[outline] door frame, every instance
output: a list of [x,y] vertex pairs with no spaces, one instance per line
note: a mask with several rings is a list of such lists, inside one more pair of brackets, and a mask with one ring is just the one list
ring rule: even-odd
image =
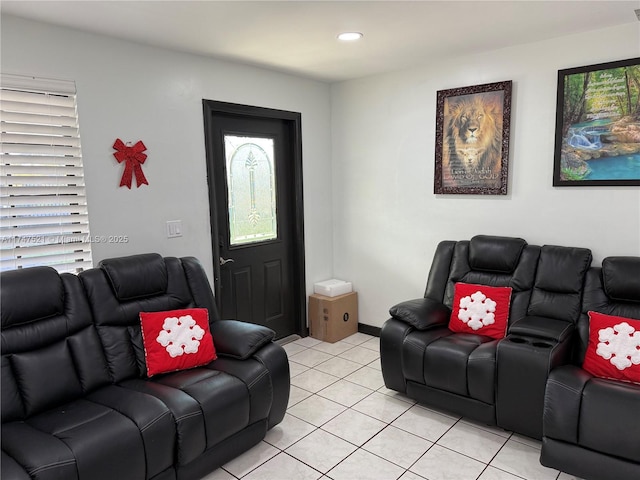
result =
[[[294,308],[292,313],[295,317],[295,333],[303,337],[308,335],[308,330],[306,318],[306,295],[304,229],[301,114],[302,113],[289,111],[260,107],[203,99],[203,107],[208,191],[210,208],[211,240],[213,255],[214,287],[215,297],[217,307],[221,312],[221,268],[219,262],[220,256],[218,206],[216,199],[213,168],[215,139],[211,127],[212,116],[216,114],[223,114],[249,118],[267,118],[285,121],[290,133],[291,143],[291,149],[290,153],[292,160],[290,180],[292,184],[290,186],[294,203],[292,210],[292,248],[293,248],[291,273],[292,281],[292,297],[294,301]],[[218,142],[223,142],[223,138],[218,138]]]

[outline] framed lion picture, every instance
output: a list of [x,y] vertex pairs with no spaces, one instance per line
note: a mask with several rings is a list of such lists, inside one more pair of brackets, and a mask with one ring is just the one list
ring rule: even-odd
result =
[[462,194],[507,195],[507,187],[512,81],[501,82],[437,91],[436,138],[434,194]]

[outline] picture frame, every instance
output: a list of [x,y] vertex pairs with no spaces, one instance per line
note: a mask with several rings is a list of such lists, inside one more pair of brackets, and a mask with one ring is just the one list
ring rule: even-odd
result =
[[640,186],[640,58],[629,59],[560,70],[558,74],[554,161],[553,186]]
[[512,85],[512,80],[437,91],[436,132],[434,194],[456,194],[507,195],[507,189],[510,128]]

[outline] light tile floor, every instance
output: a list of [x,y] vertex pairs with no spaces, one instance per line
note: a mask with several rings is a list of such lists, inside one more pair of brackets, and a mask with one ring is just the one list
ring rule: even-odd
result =
[[544,467],[539,463],[540,445],[538,441],[424,406],[396,392],[385,388],[380,368],[378,337],[357,333],[341,341],[331,344],[307,337],[285,345],[291,368],[291,394],[287,413],[282,423],[270,430],[261,443],[201,480],[315,480],[319,479],[350,480],[580,480],[566,474]]

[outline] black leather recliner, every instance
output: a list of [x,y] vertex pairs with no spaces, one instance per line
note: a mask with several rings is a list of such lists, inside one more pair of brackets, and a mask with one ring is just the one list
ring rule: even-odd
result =
[[582,312],[578,330],[579,334],[574,364],[562,366],[553,370],[548,378],[544,407],[544,425],[541,456],[541,464],[587,479],[600,480],[637,480],[640,476],[640,385],[595,377],[581,368],[589,337],[589,311],[635,319],[640,319],[640,257],[608,257],[603,260],[602,267],[591,268],[587,274]]
[[[2,479],[11,480],[24,478],[84,480],[197,479],[259,442],[269,428],[282,421],[289,398],[289,369],[285,350],[273,342],[274,332],[264,327],[218,318],[209,283],[198,261],[192,258],[164,258],[154,253],[102,261],[101,266],[84,272],[77,277],[45,267],[5,272],[0,277],[2,332]],[[194,307],[208,308],[218,359],[206,366],[147,378],[138,313],[142,311],[159,311]]]
[[[587,249],[551,246],[529,246],[523,239],[491,236],[477,236],[468,241],[444,241],[438,245],[430,271],[424,298],[404,302],[391,308],[391,317],[383,326],[381,332],[381,362],[385,385],[421,402],[465,416],[487,424],[497,424],[530,436],[541,438],[543,394],[548,370],[555,363],[569,361],[567,340],[579,315],[584,275],[591,262],[591,253]],[[455,282],[512,287],[507,339],[497,340],[482,335],[452,332],[448,328]],[[537,361],[531,378],[513,374],[527,367],[532,357],[543,356],[544,362]],[[501,367],[501,362],[507,362],[506,368]],[[508,342],[504,351],[501,346]]]
[[115,388],[112,384],[99,339],[91,321],[91,313],[79,279],[71,274],[59,274],[48,266],[4,272],[1,277],[2,325],[2,478],[62,479],[94,478],[102,480],[151,478],[171,468],[174,431],[170,410],[151,396],[142,396],[131,402],[133,392],[123,391],[120,395],[124,409],[108,402],[96,401],[86,397],[92,394],[105,399]]

